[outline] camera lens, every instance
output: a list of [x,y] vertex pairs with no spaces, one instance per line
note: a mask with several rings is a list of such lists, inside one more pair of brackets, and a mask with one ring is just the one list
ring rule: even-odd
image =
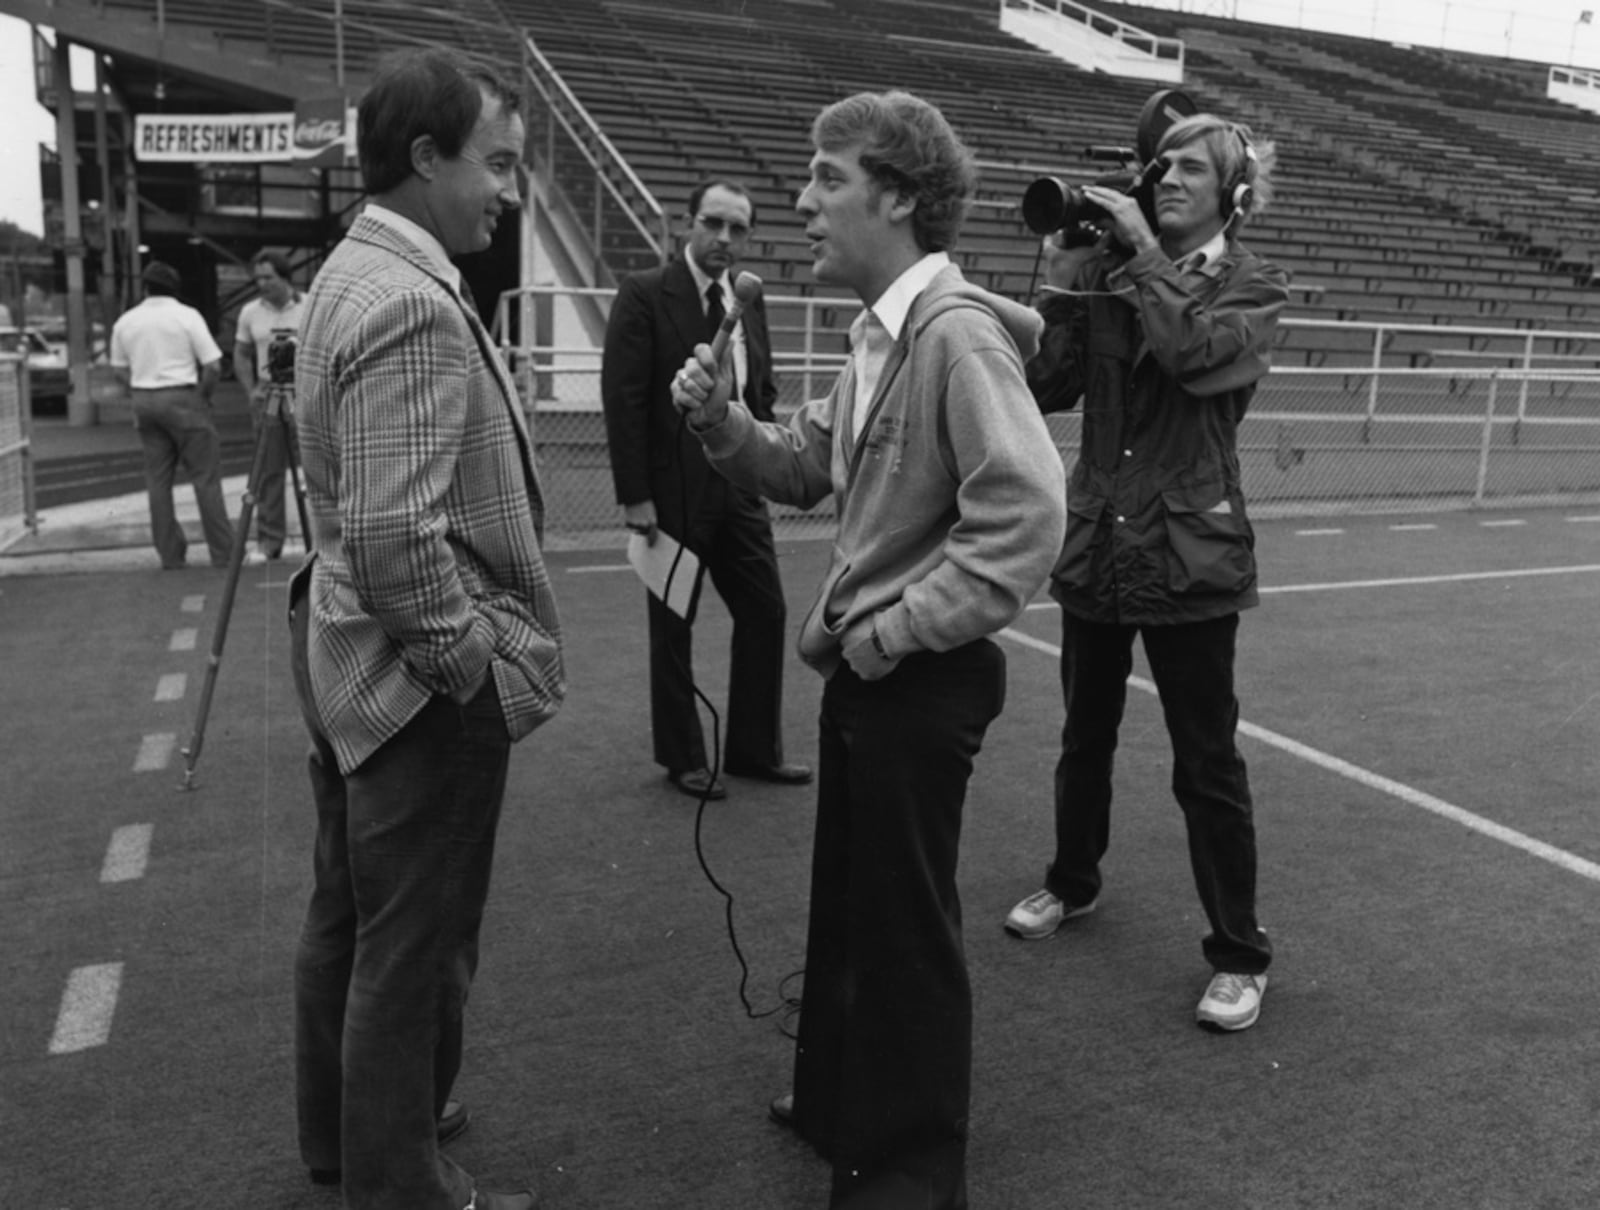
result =
[[1073,189],[1054,177],[1041,177],[1032,182],[1025,191],[1021,206],[1022,219],[1032,232],[1039,235],[1047,235],[1059,230],[1066,222]]

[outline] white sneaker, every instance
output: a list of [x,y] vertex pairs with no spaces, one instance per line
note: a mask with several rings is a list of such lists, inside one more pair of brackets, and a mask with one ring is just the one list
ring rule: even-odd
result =
[[1196,1022],[1204,1028],[1220,1031],[1236,1031],[1248,1028],[1256,1022],[1267,982],[1266,974],[1251,975],[1223,972],[1218,972],[1212,978],[1196,1010]]
[[1078,907],[1067,907],[1062,900],[1045,888],[1024,899],[1013,908],[1004,922],[1005,931],[1022,939],[1041,939],[1049,937],[1067,920],[1092,913],[1097,905],[1097,899]]

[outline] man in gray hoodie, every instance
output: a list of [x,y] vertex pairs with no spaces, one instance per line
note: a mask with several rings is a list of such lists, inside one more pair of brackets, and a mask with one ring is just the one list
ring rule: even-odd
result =
[[1040,321],[1032,311],[968,284],[948,257],[976,184],[971,157],[935,107],[905,92],[853,96],[824,109],[813,124],[811,178],[798,200],[819,283],[853,289],[866,308],[852,328],[852,357],[828,396],[803,406],[786,425],[758,421],[730,395],[730,374],[702,344],[674,382],[674,398],[720,473],[768,498],[808,508],[833,493],[839,520],[832,561],[799,634],[799,654],[825,678],[805,981],[792,1092],[774,1100],[771,1112],[833,1162],[832,1207],[964,1209],[972,1020],[955,875],[965,789],[987,728],[1004,706],[1005,658],[990,636],[1018,615],[1050,572],[1066,528],[1062,464],[1027,386],[1022,365],[1037,351]]

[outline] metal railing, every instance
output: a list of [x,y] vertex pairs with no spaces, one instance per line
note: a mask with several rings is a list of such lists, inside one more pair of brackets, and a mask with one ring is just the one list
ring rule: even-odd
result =
[[[1499,505],[1600,500],[1600,331],[1550,331],[1336,322],[1289,317],[1280,323],[1279,362],[1262,385],[1239,431],[1245,493],[1258,516],[1472,508]],[[520,344],[501,336],[502,348],[517,372],[534,437],[547,501],[547,531],[555,544],[621,546],[625,539],[613,490],[599,391],[601,350],[590,342]],[[779,417],[826,391],[847,357],[847,329],[859,308],[857,300],[768,294],[765,299],[779,388]],[[519,295],[532,312],[557,312],[577,295],[606,310],[613,291],[531,287],[507,293],[501,308]],[[833,509],[826,503],[806,514],[775,507],[774,520],[786,538],[831,534]],[[1046,418],[1068,470],[1077,458],[1081,418],[1075,411]],[[542,330],[568,330],[548,313]]]
[[527,103],[528,151],[532,175],[529,204],[540,208],[550,221],[540,238],[548,248],[572,254],[576,237],[587,245],[580,268],[583,279],[596,286],[614,281],[613,272],[627,272],[663,262],[670,247],[669,223],[664,210],[533,41],[525,35],[525,73],[532,88]]
[[1000,0],[1000,25],[1005,29],[1007,12],[1048,14],[1110,40],[1133,51],[1137,56],[1169,66],[1177,80],[1183,79],[1185,48],[1183,40],[1156,35],[1072,0]]

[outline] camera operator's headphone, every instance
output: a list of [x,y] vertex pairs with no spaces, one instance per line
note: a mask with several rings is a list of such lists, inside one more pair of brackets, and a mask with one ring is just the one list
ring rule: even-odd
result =
[[1228,185],[1220,192],[1220,212],[1223,219],[1231,222],[1236,214],[1246,214],[1254,203],[1254,192],[1253,183],[1259,172],[1259,158],[1243,127],[1236,124],[1231,126],[1243,152],[1239,170]]

